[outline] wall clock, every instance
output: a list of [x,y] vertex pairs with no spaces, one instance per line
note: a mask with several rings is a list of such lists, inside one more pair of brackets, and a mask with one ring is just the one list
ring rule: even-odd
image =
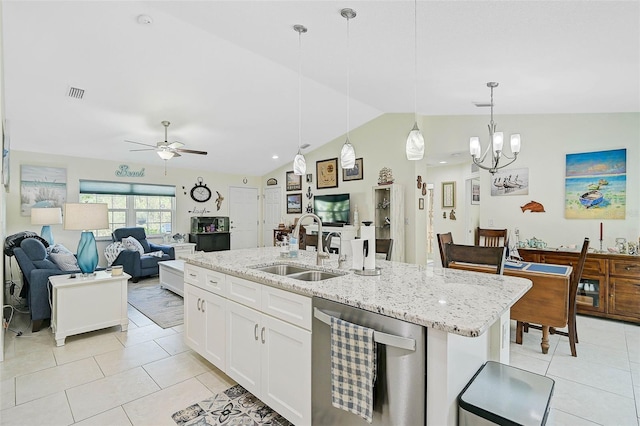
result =
[[190,196],[194,201],[202,203],[207,201],[211,198],[212,194],[211,190],[204,184],[202,177],[198,177],[198,181],[190,191]]

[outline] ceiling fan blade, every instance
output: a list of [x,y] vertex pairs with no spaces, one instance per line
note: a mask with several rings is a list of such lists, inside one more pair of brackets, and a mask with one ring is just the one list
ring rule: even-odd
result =
[[187,149],[175,149],[175,151],[180,152],[194,154],[203,155],[207,155],[208,153],[204,151],[200,151]]
[[175,141],[169,144],[168,145],[169,148],[174,149],[182,148],[185,144],[181,142],[177,141]]
[[148,146],[154,148],[157,146],[144,143],[136,142],[137,141],[124,140],[124,142],[136,144],[141,145]]
[[130,150],[130,152],[139,151],[156,151],[156,149],[154,148],[147,148],[143,149],[134,149]]
[[173,150],[174,158],[177,157],[181,157],[181,156],[178,152],[174,151]]

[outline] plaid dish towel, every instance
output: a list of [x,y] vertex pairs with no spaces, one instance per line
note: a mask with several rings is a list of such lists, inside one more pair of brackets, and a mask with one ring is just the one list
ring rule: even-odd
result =
[[376,358],[376,345],[373,338],[373,330],[331,316],[331,371],[332,405],[336,407],[358,415],[371,423],[373,412],[373,396],[377,365]]

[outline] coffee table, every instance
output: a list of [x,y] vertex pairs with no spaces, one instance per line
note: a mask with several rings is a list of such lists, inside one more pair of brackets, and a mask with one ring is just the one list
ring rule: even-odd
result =
[[96,271],[95,275],[84,277],[80,274],[50,276],[49,281],[52,288],[52,326],[57,346],[64,346],[66,337],[113,326],[120,324],[122,332],[128,329],[127,300],[127,283],[130,275],[123,273],[117,276],[113,276],[105,271]]
[[159,266],[159,277],[161,286],[183,297],[184,297],[184,260],[170,260],[157,263]]

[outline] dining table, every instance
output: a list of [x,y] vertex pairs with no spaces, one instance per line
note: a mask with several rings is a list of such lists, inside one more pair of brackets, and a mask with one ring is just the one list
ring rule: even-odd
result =
[[[566,327],[568,323],[569,303],[569,288],[572,266],[519,261],[505,261],[503,274],[506,275],[526,278],[532,281],[533,286],[526,294],[511,307],[510,315],[512,320],[519,322],[516,328],[516,344],[522,344],[523,332],[522,324],[527,323],[540,325],[542,329],[541,349],[543,354],[547,354],[549,347],[549,327],[560,328]],[[495,273],[495,267],[457,262],[449,263],[450,268],[489,273]]]

